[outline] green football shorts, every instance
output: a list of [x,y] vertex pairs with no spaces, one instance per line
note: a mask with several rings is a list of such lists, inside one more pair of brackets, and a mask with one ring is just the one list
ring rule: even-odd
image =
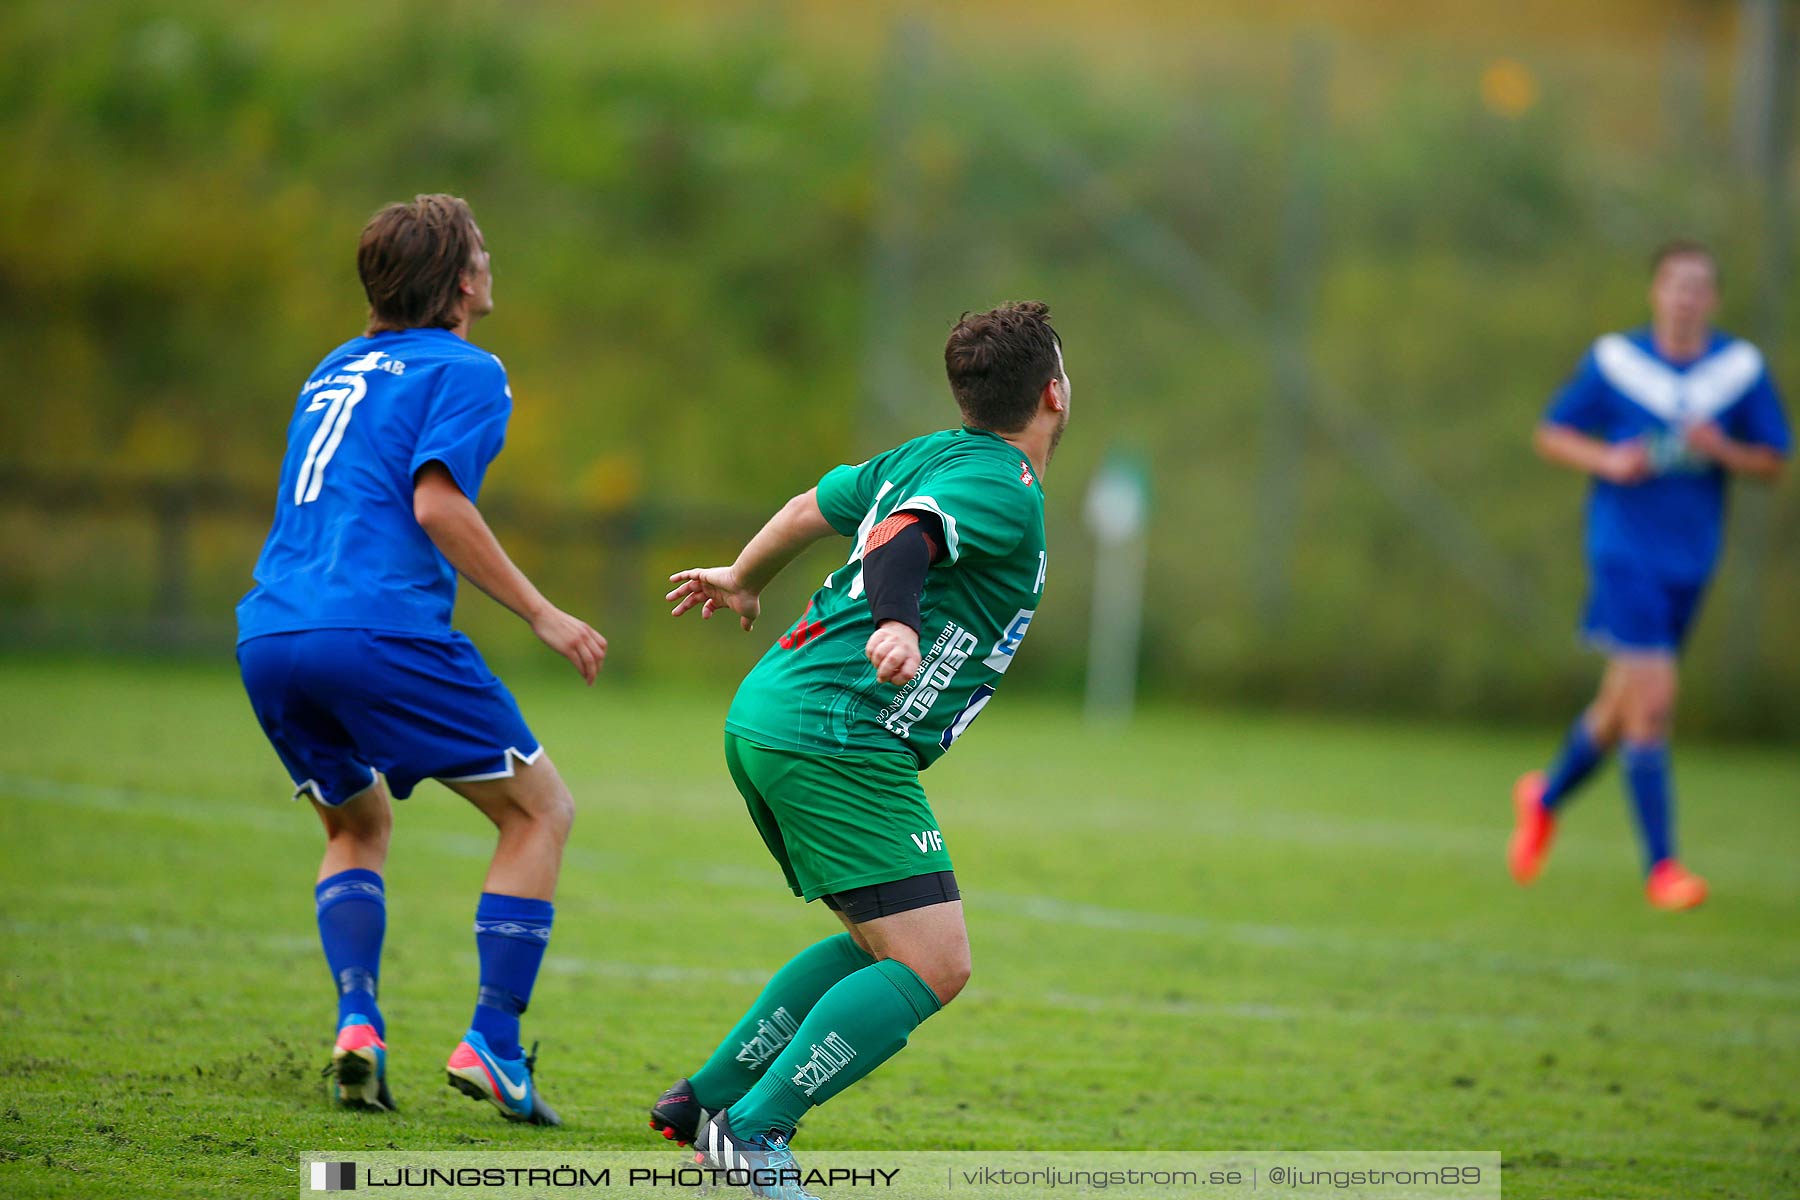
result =
[[950,855],[920,782],[915,758],[908,752],[831,755],[764,747],[727,731],[724,751],[728,768],[770,853],[776,858],[793,892],[809,901],[845,890],[952,870]]

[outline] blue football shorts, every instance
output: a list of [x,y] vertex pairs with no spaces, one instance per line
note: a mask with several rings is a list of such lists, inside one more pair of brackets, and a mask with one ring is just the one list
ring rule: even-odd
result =
[[1647,653],[1678,654],[1683,645],[1703,600],[1707,581],[1687,582],[1666,579],[1639,566],[1597,560],[1590,563],[1590,587],[1580,635],[1590,646],[1604,653]]
[[510,692],[487,667],[473,644],[461,634],[415,635],[344,629],[322,629],[260,636],[238,644],[237,653],[242,679],[259,723],[293,780],[296,798],[305,794],[324,806],[337,806],[372,784],[379,771],[395,798],[406,798],[425,777],[455,782],[511,777],[517,762],[534,763],[542,752]]

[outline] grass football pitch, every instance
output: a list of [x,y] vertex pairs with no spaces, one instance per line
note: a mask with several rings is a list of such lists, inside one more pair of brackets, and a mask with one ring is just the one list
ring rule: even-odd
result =
[[[927,781],[964,889],[977,969],[969,990],[876,1075],[808,1118],[801,1145],[869,1148],[1500,1149],[1508,1197],[1766,1197],[1800,1194],[1800,763],[1790,749],[1676,745],[1683,855],[1713,882],[1713,900],[1693,914],[1655,914],[1644,905],[1617,777],[1608,771],[1569,813],[1548,872],[1529,892],[1512,887],[1501,865],[1511,777],[1550,751],[1556,733],[1219,712],[1151,711],[1126,732],[1092,732],[1071,708],[1017,691],[996,703]],[[388,876],[390,920],[382,984],[399,1116],[332,1112],[320,1081],[335,1010],[313,931],[312,887],[321,837],[259,735],[229,665],[219,668],[25,660],[0,662],[0,1196],[291,1196],[301,1149],[652,1149],[643,1109],[670,1080],[697,1065],[775,964],[835,924],[787,895],[724,773],[717,731],[734,679],[678,694],[525,676],[514,687],[582,807],[560,892],[555,935],[525,1028],[543,1043],[538,1077],[567,1128],[517,1129],[444,1087],[441,1063],[468,1020],[476,964],[469,924],[492,837],[475,811],[431,783],[400,807]]]

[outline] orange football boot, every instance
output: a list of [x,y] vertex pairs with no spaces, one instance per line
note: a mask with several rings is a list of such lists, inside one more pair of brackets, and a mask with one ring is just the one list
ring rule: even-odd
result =
[[1541,870],[1555,832],[1555,816],[1541,804],[1547,781],[1542,771],[1531,771],[1521,776],[1514,785],[1513,795],[1515,826],[1508,845],[1508,867],[1515,882],[1522,886],[1531,884]]
[[1668,911],[1679,911],[1696,907],[1706,899],[1708,888],[1704,879],[1688,871],[1675,860],[1671,858],[1660,861],[1652,869],[1646,882],[1646,897],[1653,907]]

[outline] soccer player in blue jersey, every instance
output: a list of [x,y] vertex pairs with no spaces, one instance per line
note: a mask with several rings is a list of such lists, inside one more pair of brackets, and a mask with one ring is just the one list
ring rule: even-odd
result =
[[573,813],[572,797],[507,690],[450,622],[458,572],[523,619],[591,685],[605,658],[606,640],[585,623],[550,604],[508,558],[474,505],[486,470],[501,448],[512,404],[501,361],[467,341],[472,324],[492,310],[490,259],[468,204],[452,195],[428,195],[381,210],[362,231],[357,265],[371,308],[366,332],[328,353],[302,385],[290,424],[273,525],[254,571],[255,585],[238,606],[238,662],[257,719],[295,784],[321,817],[327,841],[315,891],[318,928],[339,1001],[332,1092],[345,1107],[390,1110],[384,1023],[376,995],[385,922],[383,871],[392,820],[389,796],[405,799],[421,780],[433,777],[469,801],[497,826],[498,842],[474,916],[480,975],[473,1021],[446,1065],[450,1084],[514,1121],[551,1126],[561,1122],[538,1095],[518,1031],[552,927],[552,898]]
[[1792,441],[1777,392],[1757,347],[1710,327],[1718,299],[1716,261],[1703,246],[1678,241],[1660,249],[1653,261],[1650,327],[1599,338],[1551,404],[1535,436],[1537,449],[1548,460],[1593,476],[1586,514],[1589,593],[1581,633],[1608,661],[1597,696],[1575,722],[1549,771],[1530,771],[1514,785],[1515,827],[1509,846],[1509,867],[1517,883],[1530,884],[1544,865],[1560,808],[1617,746],[1644,849],[1647,898],[1658,909],[1694,908],[1707,896],[1705,880],[1683,868],[1675,855],[1668,743],[1677,690],[1677,660],[1717,560],[1725,517],[1727,477],[1735,474],[1772,482],[1782,473]]

